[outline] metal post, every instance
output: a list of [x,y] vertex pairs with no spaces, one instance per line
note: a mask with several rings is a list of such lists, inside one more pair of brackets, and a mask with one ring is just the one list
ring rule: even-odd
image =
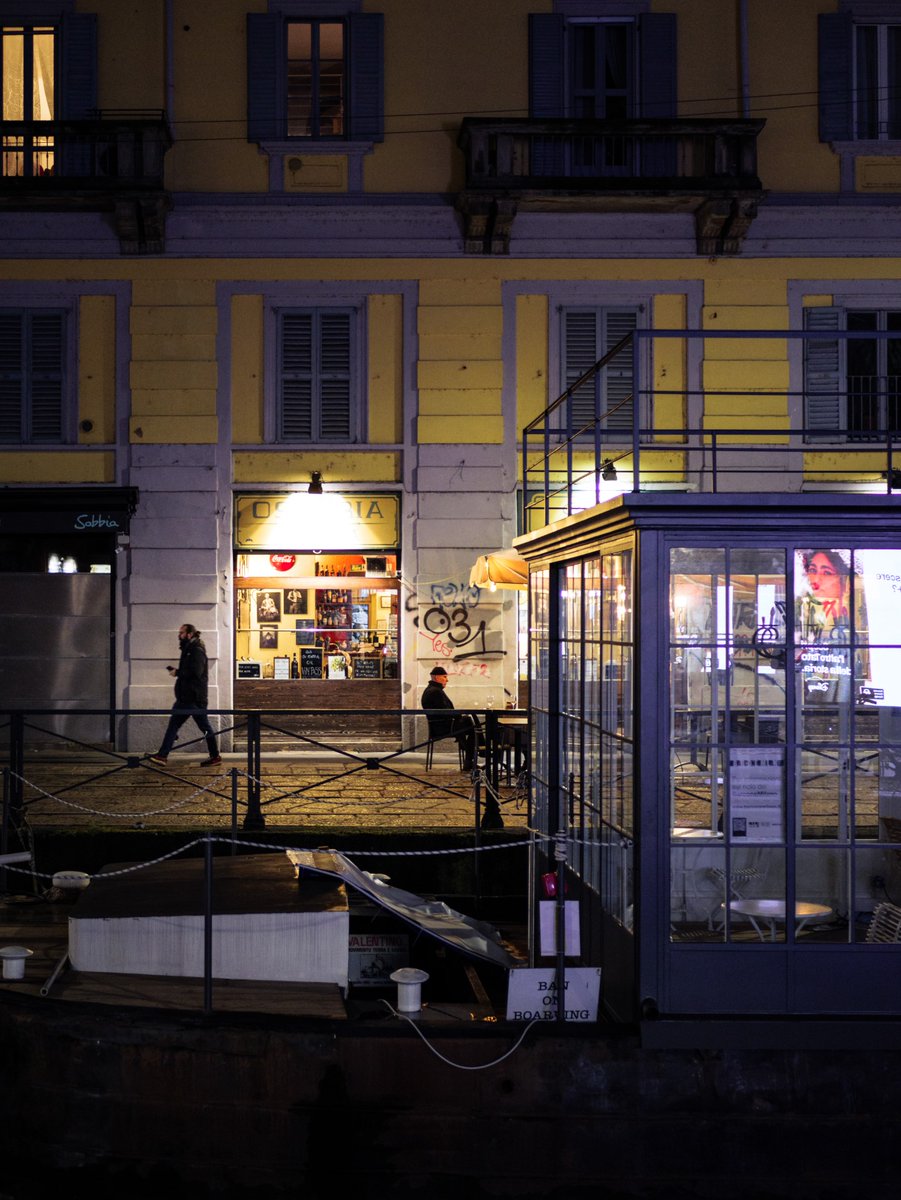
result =
[[476,768],[473,772],[473,778],[475,783],[474,790],[474,897],[476,914],[480,915],[481,909],[481,775],[476,762]]
[[635,331],[631,334],[632,382],[633,416],[632,443],[632,492],[640,492],[640,463],[641,391],[639,385],[640,357],[639,353],[640,339]]
[[9,803],[10,816],[20,821],[22,817],[23,803],[23,791],[22,774],[24,767],[24,712],[18,711],[12,713],[10,719],[10,769],[11,773]]
[[238,768],[234,767],[230,769],[231,783],[231,822],[232,844],[232,855],[236,855],[237,851],[238,833],[238,822],[237,818],[238,806],[238,781],[239,773]]
[[204,988],[203,1003],[205,1015],[210,1015],[212,1011],[212,974],[213,952],[213,866],[211,833],[207,832],[204,848],[204,954],[203,977]]
[[245,830],[262,830],[265,826],[265,820],[261,811],[261,785],[260,781],[261,765],[261,718],[259,712],[247,713],[247,736],[248,740],[247,757],[247,810],[243,824]]
[[712,475],[711,484],[711,492],[717,493],[717,436],[715,430],[711,432],[711,471]]
[[[0,854],[4,855],[8,852],[9,828],[10,782],[9,768],[3,768],[2,801],[2,821],[0,821]],[[0,871],[0,892],[7,893],[7,871],[5,865]]]

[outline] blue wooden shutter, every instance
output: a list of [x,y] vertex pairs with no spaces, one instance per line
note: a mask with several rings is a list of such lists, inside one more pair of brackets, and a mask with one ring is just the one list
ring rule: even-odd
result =
[[287,135],[287,97],[285,27],[281,14],[247,14],[247,108],[248,140],[258,142],[269,140],[283,140]]
[[36,442],[58,442],[62,440],[63,363],[63,314],[54,312],[31,313],[29,354],[30,396],[30,440]]
[[[608,414],[605,424],[608,429],[632,430],[634,404],[633,353],[630,343],[605,366],[603,373],[603,411]],[[604,311],[604,331],[602,353],[606,354],[637,327],[637,313],[635,309],[611,310]]]
[[[564,311],[563,345],[564,357],[564,389],[569,387],[602,357],[598,333],[598,311],[594,309],[569,309]],[[584,429],[583,437],[591,436],[596,419],[602,415],[597,377],[595,376],[580,387],[571,397],[565,406],[565,432],[569,437]]]
[[66,120],[86,120],[96,115],[97,103],[97,20],[95,14],[70,13],[62,16],[59,25],[60,45],[58,55],[58,60],[61,78],[58,83],[60,118]]
[[280,363],[278,437],[279,441],[313,441],[313,400],[314,382],[313,313],[287,313],[282,315],[280,326]]
[[565,116],[564,74],[564,42],[565,24],[563,16],[558,14],[529,14],[529,116],[534,119],[546,119],[561,118]]
[[819,70],[819,139],[824,142],[848,140],[854,138],[852,97],[853,93],[853,23],[850,13],[819,14],[818,66]]
[[64,342],[64,314],[49,310],[45,312],[0,312],[0,443],[39,442],[58,442],[63,440]]
[[[97,26],[96,15],[70,13],[62,15],[58,29],[59,44],[57,58],[60,77],[57,84],[59,118],[68,121],[82,121],[97,117]],[[57,139],[55,174],[66,177],[87,177],[93,173],[92,141],[87,137],[77,138],[70,136]]]
[[383,14],[352,14],[348,17],[349,41],[349,137],[356,140],[379,141],[384,140]]
[[638,33],[639,53],[639,117],[643,119],[673,118],[677,116],[677,27],[675,14],[661,13],[648,13],[640,16]]
[[0,316],[0,443],[20,442],[22,435],[22,412],[25,380],[24,359],[24,318],[20,313],[2,312]]
[[[822,339],[805,339],[804,369],[805,411],[805,425],[806,429],[836,431],[842,429],[844,406],[841,387],[843,356],[843,340],[835,337]],[[844,325],[843,309],[835,307],[813,307],[804,310],[805,329],[826,334],[840,331]]]
[[[529,14],[529,115],[534,120],[563,118],[566,114],[565,91],[565,20],[560,14]],[[531,172],[533,176],[556,177],[565,174],[565,140],[561,138],[532,138],[531,151]]]
[[322,312],[320,316],[320,419],[319,440],[346,442],[353,440],[351,401],[351,314],[347,312]]
[[292,442],[330,441],[349,442],[354,440],[355,429],[353,405],[352,356],[353,312],[335,309],[282,314],[280,322],[278,440]]
[[[592,438],[596,421],[606,430],[631,430],[634,404],[633,391],[632,347],[629,345],[573,394],[567,408],[567,433],[572,434],[580,433],[581,438]],[[563,339],[563,385],[566,389],[637,327],[637,310],[633,308],[621,309],[573,309],[564,310]]]

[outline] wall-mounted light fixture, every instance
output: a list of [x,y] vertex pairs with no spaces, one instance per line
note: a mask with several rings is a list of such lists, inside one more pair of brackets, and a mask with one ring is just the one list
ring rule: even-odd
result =
[[323,495],[322,478],[320,471],[313,471],[311,474],[311,481],[308,488],[308,494],[313,495]]
[[617,472],[614,464],[611,459],[608,459],[603,462],[601,476],[602,480],[609,482],[613,482],[617,480]]

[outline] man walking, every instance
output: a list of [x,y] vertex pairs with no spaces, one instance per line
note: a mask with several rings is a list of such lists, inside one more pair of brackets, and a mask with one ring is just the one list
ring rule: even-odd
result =
[[180,654],[179,667],[167,666],[167,671],[175,677],[175,703],[159,752],[148,756],[149,761],[161,765],[165,764],[182,725],[191,717],[206,739],[209,757],[199,765],[206,767],[218,766],[221,762],[216,736],[206,713],[208,702],[208,663],[206,651],[198,630],[192,624],[183,624],[178,631]]

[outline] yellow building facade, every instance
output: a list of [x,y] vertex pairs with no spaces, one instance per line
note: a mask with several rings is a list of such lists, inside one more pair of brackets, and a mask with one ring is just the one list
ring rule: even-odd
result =
[[[847,430],[895,428],[894,392],[877,387],[874,411],[811,416],[806,350],[790,338],[820,309],[827,333],[857,320],[890,334],[901,311],[901,121],[890,78],[901,23],[881,0],[482,0],[269,0],[1,1],[3,59],[0,295],[3,543],[8,572],[38,577],[51,555],[111,579],[107,613],[113,648],[91,691],[79,691],[78,650],[58,646],[57,660],[75,655],[65,700],[108,698],[119,708],[166,708],[175,629],[186,620],[203,630],[212,665],[211,708],[253,703],[247,683],[278,682],[322,649],[319,679],[340,689],[347,708],[369,687],[367,706],[415,706],[434,663],[447,663],[455,702],[483,707],[516,702],[520,680],[515,599],[469,587],[471,563],[521,532],[521,431],[630,329],[729,333],[736,338],[652,340],[642,367],[649,429],[715,428],[785,444],[813,423],[823,436],[779,475],[744,474],[732,487],[798,490],[827,480],[831,452],[847,464]],[[250,542],[236,514],[245,498],[298,503],[292,520]],[[679,446],[645,458],[645,486],[695,488]],[[893,376],[893,341],[874,339],[868,376]],[[314,473],[343,506],[338,518],[307,503]],[[382,499],[397,519],[375,536],[358,510]],[[288,703],[332,702],[299,686],[316,679],[316,654]],[[324,625],[329,590],[347,596],[343,625]],[[879,470],[862,454],[853,486],[878,484]],[[26,615],[9,599],[10,656]],[[261,619],[259,598],[279,592],[278,621]],[[636,388],[631,363],[617,377],[626,397]]]

